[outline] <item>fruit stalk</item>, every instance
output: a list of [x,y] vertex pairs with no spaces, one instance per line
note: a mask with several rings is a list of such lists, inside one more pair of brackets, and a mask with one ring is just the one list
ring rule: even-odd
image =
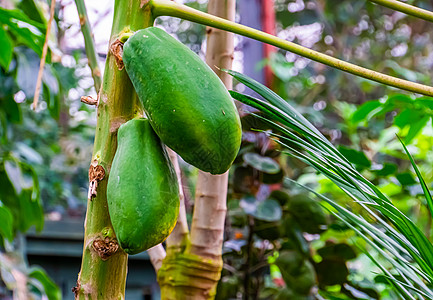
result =
[[125,286],[127,269],[127,254],[119,248],[115,239],[107,208],[106,187],[108,176],[117,145],[117,130],[121,124],[134,117],[138,110],[138,98],[128,76],[124,70],[119,70],[114,53],[119,49],[115,42],[121,32],[127,28],[135,30],[153,25],[153,20],[148,7],[140,8],[140,1],[134,0],[115,0],[114,17],[110,43],[110,49],[107,57],[102,88],[100,93],[97,118],[97,123],[92,162],[89,172],[92,190],[88,201],[85,225],[85,237],[81,269],[78,276],[77,285],[74,289],[76,299],[124,299]]
[[156,18],[160,16],[170,16],[179,18],[231,32],[260,41],[291,52],[310,59],[349,73],[358,76],[390,86],[428,96],[433,96],[433,87],[405,80],[388,75],[365,68],[333,57],[296,44],[252,28],[205,13],[184,5],[178,4],[172,1],[162,0],[150,0],[148,5],[151,7],[153,17]]

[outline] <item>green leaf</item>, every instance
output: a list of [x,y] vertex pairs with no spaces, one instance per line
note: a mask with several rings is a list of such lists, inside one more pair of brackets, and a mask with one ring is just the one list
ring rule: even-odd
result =
[[268,63],[275,75],[276,76],[281,79],[281,80],[286,82],[290,80],[293,76],[291,73],[291,69],[295,68],[294,67],[294,63],[292,62],[287,62],[286,58],[281,54],[277,52],[271,56],[271,58]]
[[[222,70],[227,72],[239,81],[247,86],[267,100],[270,103],[286,114],[298,125],[308,128],[312,132],[323,138],[323,136],[317,128],[316,128],[309,122],[286,101],[285,101],[274,92],[268,88],[253,79],[238,72],[231,70]],[[230,94],[235,97],[233,93]],[[236,93],[240,96],[242,94]]]
[[347,244],[343,243],[333,244],[335,243],[330,243],[317,250],[317,252],[322,258],[340,260],[346,261],[349,260],[356,258],[357,256],[354,250]]
[[[42,50],[45,38],[45,36],[43,33],[45,30],[45,25],[31,20],[19,10],[7,10],[0,7],[0,25],[3,24],[8,25],[9,33],[15,37],[18,42],[23,44],[30,48],[37,53],[40,57],[42,54]],[[47,55],[47,60],[50,61],[49,55]]]
[[410,81],[417,81],[418,79],[418,75],[419,73],[413,71],[400,66],[396,61],[390,60],[386,60],[385,63],[386,66],[394,70],[397,74],[398,75]]
[[417,183],[411,173],[407,172],[403,173],[401,173],[396,175],[397,180],[399,181],[402,186],[406,186],[413,185]]
[[0,25],[0,66],[6,71],[8,71],[9,67],[9,65],[12,59],[13,49],[13,43],[11,39],[3,27],[3,26]]
[[[14,227],[22,232],[26,232],[31,226],[35,225],[37,231],[41,231],[43,228],[44,220],[43,209],[40,200],[40,189],[37,175],[33,168],[30,165],[15,159],[11,159],[4,162],[0,167],[0,186],[2,187],[0,190],[0,199],[3,204],[8,207],[13,215]],[[32,180],[28,180],[30,176]]]
[[21,170],[18,163],[16,161],[12,160],[8,160],[4,162],[4,167],[7,175],[14,188],[16,194],[20,194],[22,190],[22,181],[23,183]]
[[[316,282],[316,274],[314,268],[311,263],[302,256],[303,255],[296,251],[281,251],[279,257],[276,259],[275,263],[278,267],[287,286],[299,293],[304,295],[309,294],[311,288]],[[295,299],[300,299],[298,298],[292,298]]]
[[18,6],[26,15],[28,17],[32,20],[36,22],[41,24],[45,24],[46,22],[41,11],[38,6],[37,6],[33,0],[21,0]]
[[11,182],[7,173],[4,162],[0,161],[0,199],[5,206],[6,206],[13,211],[14,210],[15,210],[18,205],[18,196],[16,193],[15,188]]
[[[421,293],[427,295],[433,299],[433,293],[427,285],[433,283],[433,246],[421,230],[411,219],[396,208],[388,198],[376,186],[361,175],[334,146],[319,133],[314,130],[314,126],[298,113],[282,99],[262,85],[247,78],[238,75],[234,72],[229,72],[235,77],[247,82],[248,86],[265,98],[267,102],[247,96],[241,97],[234,95],[235,99],[242,99],[262,111],[266,117],[260,117],[279,129],[279,134],[271,134],[275,141],[286,147],[289,154],[308,164],[317,171],[324,174],[365,210],[377,222],[380,228],[376,228],[362,217],[352,213],[332,201],[310,189],[309,190],[325,200],[332,208],[331,213],[342,220],[368,243],[393,266],[393,272],[399,272],[399,278],[394,281],[397,291],[405,298],[414,299],[414,294]],[[400,101],[399,96],[391,101],[411,103],[407,107],[413,104],[413,100],[406,96]],[[382,269],[386,276],[392,276],[388,270]],[[402,277],[402,283],[397,282]],[[402,118],[403,123],[407,121]],[[413,117],[407,114],[408,118]]]
[[7,207],[1,206],[0,207],[0,235],[5,238],[12,242],[14,234],[13,225],[13,216],[11,212]]
[[0,106],[6,113],[7,119],[12,123],[21,123],[22,121],[22,114],[21,109],[19,105],[14,99],[12,95],[7,95],[9,96],[4,97],[3,101],[0,101]]
[[375,173],[379,176],[385,177],[386,176],[393,174],[397,171],[397,165],[392,163],[384,163],[382,169],[378,170],[374,170],[374,174]]
[[47,296],[49,300],[61,300],[62,298],[62,294],[60,289],[55,283],[47,274],[42,268],[38,267],[31,267],[29,271],[28,276],[31,280],[30,281],[36,288],[40,288],[38,284],[34,284],[34,280],[39,283],[43,287],[43,291],[40,291]]
[[408,144],[420,133],[427,123],[431,117],[429,115],[421,117],[418,121],[417,121],[411,124],[410,127],[408,134],[405,137],[405,143]]
[[282,215],[282,211],[281,207],[277,201],[272,199],[269,199],[259,203],[256,210],[253,214],[253,216],[257,219],[265,221],[272,222],[280,220]]
[[28,17],[21,11],[17,9],[9,10],[10,9],[5,9],[0,7],[0,22],[3,22],[4,24],[8,24],[8,22],[13,22],[17,23],[17,21],[20,21],[28,24],[42,31],[45,31],[46,27],[46,25],[40,22],[39,22],[32,20]]
[[413,104],[414,101],[413,100],[410,95],[402,94],[396,94],[389,96],[387,100],[387,104],[393,106],[391,107],[396,108],[401,107],[402,104]]
[[355,150],[344,146],[339,146],[338,149],[350,162],[358,166],[368,168],[372,165],[370,161],[366,156],[364,152]]
[[258,202],[256,198],[252,196],[248,196],[241,199],[239,205],[244,211],[246,214],[253,215],[257,209]]
[[272,222],[280,220],[282,215],[282,211],[281,207],[277,201],[272,199],[268,199],[264,201],[259,201],[254,196],[248,196],[241,199],[239,206],[243,209],[245,213],[252,216],[257,219],[269,222]]
[[4,110],[0,110],[0,143],[5,144],[6,144],[8,139],[7,132],[8,124],[6,114]]
[[256,169],[265,173],[272,174],[276,174],[280,171],[280,167],[278,163],[271,158],[262,156],[256,153],[250,152],[243,154],[244,161],[249,165]]
[[433,110],[433,98],[429,97],[420,97],[415,100],[415,103],[422,106],[423,107],[428,109]]
[[406,290],[405,286],[401,284],[401,282],[394,277],[386,268],[367,251],[364,251],[365,255],[370,258],[371,262],[372,261],[386,274],[385,277],[396,289],[402,295],[404,295],[402,299],[411,299],[415,300],[416,298],[413,297],[408,290]]
[[32,201],[40,203],[40,189],[38,177],[37,173],[31,165],[21,161],[20,163],[22,171],[23,170],[27,174],[31,176],[32,180],[32,187],[31,185],[32,191]]
[[317,272],[321,279],[320,284],[330,286],[335,285],[343,285],[347,280],[347,276],[349,275],[349,271],[346,264],[344,260],[336,260],[324,259],[316,265]]
[[382,105],[378,100],[372,100],[374,101],[369,101],[362,104],[353,114],[351,120],[355,124],[364,120],[369,120],[375,113],[379,111]]
[[19,230],[22,232],[26,232],[31,226],[35,225],[36,231],[40,231],[43,229],[44,221],[43,209],[39,202],[32,199],[33,189],[23,189],[19,197],[20,211],[19,210],[20,215],[20,219]]
[[433,216],[433,200],[430,192],[427,185],[420,172],[413,158],[405,145],[401,139],[397,136],[402,145],[404,149],[404,150],[409,158],[414,169],[420,182],[422,188],[427,202],[427,205],[429,209],[430,215]]
[[57,81],[53,81],[51,82],[52,86],[51,87],[47,84],[45,83],[46,81],[47,76],[45,76],[49,72],[44,72],[44,76],[43,90],[44,100],[46,100],[48,109],[52,118],[54,119],[58,119],[59,118],[60,110],[60,100],[58,92],[58,88]]
[[322,207],[318,201],[316,201],[305,194],[299,194],[291,198],[288,205],[288,211],[293,217],[296,221],[303,232],[307,232],[313,234],[317,234],[323,232],[326,227],[327,219]]
[[407,125],[411,125],[415,122],[424,117],[424,113],[422,111],[411,109],[405,109],[398,115],[394,118],[394,124],[400,128],[404,128]]

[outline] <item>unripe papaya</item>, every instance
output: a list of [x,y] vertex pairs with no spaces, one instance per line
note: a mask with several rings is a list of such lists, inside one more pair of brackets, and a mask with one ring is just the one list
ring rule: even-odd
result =
[[123,61],[128,74],[148,116],[150,123],[162,142],[179,154],[185,161],[204,171],[214,174],[221,174],[228,170],[237,155],[241,140],[241,128],[239,116],[234,103],[224,85],[218,77],[194,52],[161,29],[154,27],[151,27],[138,31],[125,42],[123,49]]
[[147,119],[133,119],[120,126],[117,137],[118,145],[113,161],[107,184],[107,199],[109,212],[114,231],[120,246],[126,252],[130,254],[136,254],[156,245],[166,239],[176,224],[179,208],[178,185],[174,169],[160,140],[151,127]]

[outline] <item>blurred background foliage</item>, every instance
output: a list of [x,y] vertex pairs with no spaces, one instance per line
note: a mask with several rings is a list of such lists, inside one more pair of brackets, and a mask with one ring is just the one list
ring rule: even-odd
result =
[[[0,165],[0,229],[2,252],[0,263],[3,280],[9,289],[17,289],[17,278],[11,275],[14,268],[41,281],[28,286],[28,291],[36,297],[46,294],[45,288],[53,282],[39,268],[37,272],[25,265],[25,258],[16,254],[22,252],[22,236],[32,225],[38,230],[42,229],[44,219],[56,220],[68,217],[84,217],[88,183],[87,177],[96,120],[95,109],[79,102],[82,95],[96,95],[77,26],[79,20],[70,15],[73,0],[57,1],[54,29],[49,40],[49,52],[43,78],[43,87],[36,113],[31,106],[46,26],[49,2],[41,0],[0,0]],[[392,299],[396,297],[386,280],[376,274],[380,271],[357,246],[369,247],[343,224],[327,214],[316,199],[285,178],[290,178],[310,187],[358,213],[363,214],[335,185],[306,165],[281,153],[281,147],[269,140],[265,134],[250,130],[269,128],[249,115],[250,108],[242,106],[243,142],[241,150],[231,170],[224,251],[224,268],[217,299]],[[403,138],[430,188],[433,176],[433,133],[432,122],[433,98],[420,97],[337,71],[293,54],[279,51],[260,61],[249,61],[243,51],[247,39],[236,37],[234,69],[242,71],[245,65],[254,64],[258,75],[266,65],[275,74],[271,87],[313,123],[356,167],[364,176],[392,198],[394,204],[419,225],[431,241],[431,222],[418,180],[395,134]],[[277,36],[372,69],[424,84],[431,84],[433,60],[432,24],[362,0],[275,0]],[[202,57],[205,51],[205,28],[187,21],[162,17],[156,22]],[[182,170],[187,210],[192,211],[197,170],[182,162]],[[408,1],[406,2],[433,11],[431,0]],[[207,1],[183,1],[196,9],[206,10]],[[110,11],[100,11],[93,22],[111,18]],[[98,45],[102,67],[108,45]],[[236,20],[241,22],[248,11],[238,10]],[[244,91],[242,84],[235,84],[235,90]],[[53,300],[59,296],[55,293],[47,296]]]

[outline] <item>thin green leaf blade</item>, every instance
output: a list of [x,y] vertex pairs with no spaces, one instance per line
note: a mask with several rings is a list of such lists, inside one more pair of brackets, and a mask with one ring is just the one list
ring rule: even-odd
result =
[[433,199],[431,194],[425,181],[414,160],[412,156],[408,150],[405,144],[398,135],[397,137],[404,148],[404,150],[408,157],[413,167],[420,182],[425,197],[427,202],[427,205],[429,209],[430,215],[433,216]]

